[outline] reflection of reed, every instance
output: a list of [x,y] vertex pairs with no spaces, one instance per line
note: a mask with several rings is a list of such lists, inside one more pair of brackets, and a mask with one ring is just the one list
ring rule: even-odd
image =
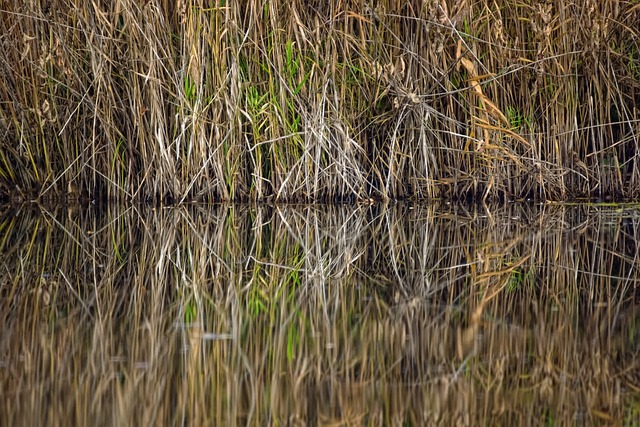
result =
[[562,424],[581,420],[620,420],[636,414],[638,382],[637,287],[640,279],[637,268],[638,217],[618,217],[609,212],[590,215],[591,208],[560,207],[474,209],[371,205],[359,207],[186,207],[173,209],[83,210],[70,217],[62,211],[7,212],[0,221],[1,304],[0,373],[2,425],[43,420],[95,421],[145,425],[165,423],[218,424],[310,423],[389,424],[408,419],[413,424],[488,422],[516,423],[550,414]]

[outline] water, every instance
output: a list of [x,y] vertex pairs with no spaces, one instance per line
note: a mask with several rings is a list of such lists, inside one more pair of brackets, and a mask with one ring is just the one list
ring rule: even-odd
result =
[[426,206],[401,204],[386,206],[235,206],[159,208],[47,209],[38,206],[0,210],[0,425],[318,425],[573,425],[613,423],[636,426],[640,416],[640,333],[638,247],[640,211],[633,207],[579,206],[510,206],[500,207]]

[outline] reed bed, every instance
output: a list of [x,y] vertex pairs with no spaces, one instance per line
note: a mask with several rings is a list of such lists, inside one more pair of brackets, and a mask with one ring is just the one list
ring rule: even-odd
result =
[[153,202],[274,200],[311,202],[417,198],[504,200],[513,199],[568,200],[583,198],[637,199],[640,194],[638,161],[640,124],[640,9],[636,1],[433,1],[208,1],[127,0],[80,2],[65,0],[4,0],[0,4],[0,190],[3,198],[44,200],[64,197]]
[[535,209],[506,207],[465,210],[462,206],[421,208],[404,205],[382,209],[378,206],[292,209],[288,207],[123,209],[67,211],[4,212],[0,220],[0,329],[0,424],[82,424],[295,425],[314,424],[359,425],[579,424],[606,423],[634,426],[640,416],[638,236],[640,220],[634,210],[623,213],[599,207],[542,206]]

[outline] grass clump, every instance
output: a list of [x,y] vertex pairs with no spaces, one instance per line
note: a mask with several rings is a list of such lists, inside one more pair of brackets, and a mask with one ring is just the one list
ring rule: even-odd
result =
[[322,201],[417,198],[538,199],[566,200],[587,197],[632,199],[640,196],[638,157],[640,86],[639,7],[632,1],[545,2],[483,1],[460,5],[454,2],[426,2],[411,4],[397,0],[374,2],[205,2],[190,0],[180,2],[119,0],[75,3],[63,0],[27,1],[10,0],[0,6],[0,30],[3,48],[0,53],[0,193],[4,198],[55,199],[65,196],[71,184],[82,194],[103,200],[168,202],[233,200]]

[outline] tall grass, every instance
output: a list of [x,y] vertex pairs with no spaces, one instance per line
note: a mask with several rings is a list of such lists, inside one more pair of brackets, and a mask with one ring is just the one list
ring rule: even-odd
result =
[[0,220],[0,384],[0,424],[24,424],[212,425],[317,424],[390,425],[479,424],[494,425],[604,423],[635,425],[639,416],[638,254],[636,245],[640,222],[633,210],[624,214],[600,208],[547,206],[533,210],[526,209],[392,208],[373,206],[359,209],[222,208],[122,209],[79,211],[3,212]]
[[56,0],[7,0],[0,3],[0,195],[17,199],[56,199],[62,196],[161,202],[240,200],[325,201],[414,198],[539,199],[565,200],[586,197],[638,198],[640,191],[638,163],[640,86],[640,9],[636,1],[429,1],[216,1],[123,0],[84,2]]

